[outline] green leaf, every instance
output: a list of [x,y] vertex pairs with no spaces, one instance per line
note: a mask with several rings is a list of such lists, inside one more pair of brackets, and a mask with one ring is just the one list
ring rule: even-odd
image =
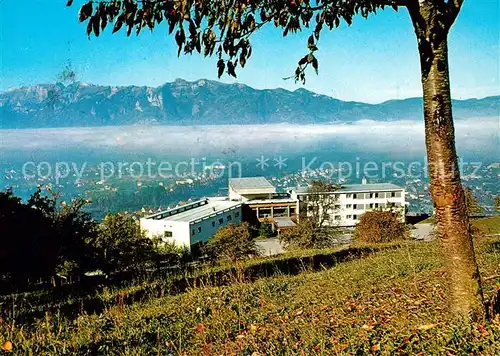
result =
[[186,38],[185,33],[183,28],[181,25],[181,28],[176,32],[175,39],[178,46],[178,55],[179,57]]
[[115,33],[120,30],[124,22],[125,18],[125,14],[122,13],[116,20],[115,25],[113,31],[113,33]]
[[92,15],[93,9],[93,4],[92,0],[81,7],[79,13],[79,22],[82,22],[86,20]]
[[218,72],[218,78],[222,78],[221,77],[225,69],[225,64],[223,59],[221,59],[217,62]]
[[91,21],[93,25],[93,30],[96,37],[98,37],[100,33],[100,17],[96,15],[97,16],[92,17]]
[[312,65],[315,70],[316,74],[318,74],[318,62],[317,58],[313,57],[312,61]]
[[308,61],[308,55],[305,56],[299,60],[299,63],[298,61],[299,66],[301,66],[307,63]]

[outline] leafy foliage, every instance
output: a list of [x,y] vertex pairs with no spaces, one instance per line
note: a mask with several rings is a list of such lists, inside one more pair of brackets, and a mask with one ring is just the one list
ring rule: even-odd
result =
[[336,195],[332,194],[337,188],[329,182],[319,181],[312,181],[309,187],[308,192],[306,205],[307,207],[307,216],[310,217],[315,227],[320,230],[333,223],[332,218],[335,211],[338,210],[335,206],[337,201]]
[[406,225],[398,220],[398,215],[390,211],[379,211],[376,210],[372,211],[368,211],[361,216],[359,224],[356,227],[354,233],[354,239],[366,243],[378,243],[396,241],[406,239],[410,236],[409,235]]
[[162,237],[158,237],[153,239],[153,243],[155,251],[155,259],[159,262],[172,266],[180,264],[184,264],[193,260],[193,257],[190,250],[184,247],[179,246],[173,242],[163,242]]
[[265,237],[269,237],[273,236],[274,232],[273,234],[272,224],[268,222],[264,222],[260,224],[259,231],[259,236]]
[[96,238],[88,241],[95,254],[94,258],[97,263],[97,266],[105,272],[110,273],[128,268],[136,268],[149,261],[154,257],[154,250],[152,241],[145,236],[140,227],[131,217],[119,213],[108,215],[100,225]]
[[[44,276],[52,273],[58,263],[59,258],[58,243],[52,222],[45,217],[42,205],[47,201],[39,200],[39,206],[34,208],[22,202],[20,198],[15,197],[10,190],[6,192],[0,192],[0,276],[7,276],[14,279],[21,279]],[[46,208],[51,209],[51,204],[47,203]]]
[[495,197],[494,202],[494,208],[495,212],[500,213],[500,195],[499,195]]
[[[189,0],[151,0],[147,1],[126,0],[122,1],[90,1],[81,7],[78,16],[80,22],[87,22],[87,36],[94,34],[97,38],[104,29],[114,22],[112,33],[116,33],[123,28],[129,37],[134,31],[138,36],[145,27],[151,31],[163,22],[168,26],[169,34],[173,34],[178,48],[178,56],[182,53],[189,54],[196,52],[211,57],[214,53],[218,56],[217,67],[219,78],[224,73],[236,77],[237,66],[244,67],[252,54],[252,46],[249,39],[252,34],[266,24],[272,24],[281,30],[284,36],[307,29],[311,32],[306,44],[307,52],[299,61],[294,76],[295,80],[305,82],[305,70],[311,66],[318,73],[319,64],[316,53],[320,36],[324,28],[331,30],[340,26],[341,22],[351,26],[355,14],[366,18],[378,9],[383,9],[388,5],[396,10],[401,0],[356,0],[352,1],[330,0],[292,0],[286,1],[264,0],[241,0],[235,1],[217,0],[211,1]],[[68,1],[67,5],[71,6],[73,1]]]
[[471,188],[467,186],[464,186],[464,190],[466,207],[468,215],[471,216],[480,214],[484,213],[484,208],[480,205],[478,200]]
[[312,181],[309,187],[305,202],[301,202],[304,206],[306,214],[300,217],[299,222],[296,227],[284,229],[279,236],[281,242],[285,245],[287,249],[298,249],[325,248],[331,246],[332,242],[332,236],[339,232],[335,228],[332,219],[334,212],[339,209],[336,206],[337,198],[335,194],[330,194],[337,189],[334,185],[328,182],[320,181]]
[[279,236],[280,242],[288,249],[309,249],[326,248],[331,246],[331,237],[327,232],[317,230],[314,220],[311,218],[301,218],[299,223],[295,226],[291,228],[283,229]]
[[213,258],[222,259],[226,258],[231,260],[236,261],[245,257],[259,255],[261,252],[252,235],[251,227],[246,222],[239,225],[230,224],[219,229],[214,236],[209,239],[205,249],[206,253]]
[[130,217],[120,214],[108,215],[100,225],[84,210],[89,201],[77,198],[68,203],[59,201],[59,196],[49,189],[44,193],[40,187],[25,203],[13,195],[12,191],[0,192],[0,263],[0,279],[5,278],[21,283],[26,283],[29,279],[51,277],[57,275],[63,277],[80,276],[87,272],[99,270],[109,273],[141,266],[149,262],[158,261],[163,255],[141,231],[139,225]]

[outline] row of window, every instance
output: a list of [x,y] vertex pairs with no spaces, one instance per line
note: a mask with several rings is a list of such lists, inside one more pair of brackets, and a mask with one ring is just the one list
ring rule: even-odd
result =
[[389,198],[399,197],[401,196],[401,192],[378,192],[374,193],[348,193],[346,194],[346,198],[360,199],[377,198]]
[[[199,227],[196,228],[198,229],[192,229],[192,234],[193,236],[197,234],[202,232],[201,226]],[[224,218],[222,217],[220,218],[219,218],[217,222],[219,226],[223,224],[224,224]],[[226,218],[226,222],[229,222],[233,220],[233,219],[232,215],[227,215]],[[234,213],[234,217],[236,218],[240,217],[240,211],[239,213],[238,211]],[[212,227],[216,227],[216,221],[212,221]]]
[[[396,207],[400,207],[401,203],[400,202],[396,202],[397,203],[381,203],[361,204],[346,204],[346,209],[349,209],[362,210],[366,208],[370,208],[371,209],[375,208]],[[338,210],[340,207],[335,206]]]
[[[346,219],[351,220],[349,219],[358,220],[358,215],[346,215]],[[335,221],[341,221],[342,219],[343,218],[339,215],[336,215],[334,218]]]

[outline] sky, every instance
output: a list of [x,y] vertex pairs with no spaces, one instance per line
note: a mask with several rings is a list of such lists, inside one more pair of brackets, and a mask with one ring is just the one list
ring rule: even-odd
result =
[[[169,36],[163,22],[153,33],[144,30],[138,38],[134,35],[127,39],[124,31],[111,35],[111,28],[98,38],[85,36],[86,24],[80,24],[77,19],[78,9],[83,2],[78,0],[68,9],[65,0],[32,0],[28,2],[15,0],[0,0],[0,91],[22,86],[54,82],[69,63],[80,81],[97,84],[118,86],[129,85],[157,86],[179,78],[189,80],[208,79],[217,80],[216,58],[207,58],[197,55],[177,57],[174,37]],[[421,96],[420,72],[415,35],[407,11],[401,8],[398,12],[388,9],[372,16],[366,20],[358,16],[351,27],[344,25],[331,32],[323,32],[317,56],[320,62],[319,75],[309,72],[305,89],[340,99],[376,103],[387,100]],[[449,48],[452,95],[456,99],[478,98],[500,94],[500,0],[467,0],[450,34]],[[303,86],[283,79],[293,74],[298,60],[305,54],[308,32],[283,38],[282,33],[271,25],[252,36],[253,54],[245,68],[239,69],[237,80],[223,76],[221,81],[229,83],[242,83],[258,89],[281,87],[292,91]]]

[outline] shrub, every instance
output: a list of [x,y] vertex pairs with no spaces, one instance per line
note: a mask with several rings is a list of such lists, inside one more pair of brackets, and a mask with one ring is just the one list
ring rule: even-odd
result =
[[96,267],[108,274],[117,271],[133,268],[137,268],[145,263],[150,262],[154,254],[154,249],[153,242],[141,231],[140,227],[132,218],[122,214],[108,214],[100,225],[96,238],[88,240],[88,245],[94,252],[94,260]]
[[190,250],[185,247],[178,246],[173,242],[161,242],[161,238],[154,238],[153,241],[155,253],[155,258],[158,263],[167,264],[165,265],[173,266],[187,262],[191,262],[191,254]]
[[273,229],[271,224],[267,222],[264,222],[260,224],[259,231],[259,236],[265,237],[269,237],[273,236]]
[[252,236],[252,231],[250,226],[246,222],[239,225],[230,224],[219,229],[214,236],[209,239],[204,249],[209,256],[215,259],[230,259],[235,262],[244,257],[260,255],[261,253],[260,249],[256,244]]
[[302,218],[298,224],[294,227],[282,230],[279,236],[280,242],[288,249],[303,249],[324,248],[328,247],[332,244],[331,237],[333,230],[321,229],[317,228],[312,218]]
[[359,224],[356,226],[354,234],[354,239],[360,241],[368,243],[378,243],[395,241],[405,239],[409,237],[409,233],[404,223],[400,222],[397,215],[393,212],[389,211],[369,211],[361,216]]

